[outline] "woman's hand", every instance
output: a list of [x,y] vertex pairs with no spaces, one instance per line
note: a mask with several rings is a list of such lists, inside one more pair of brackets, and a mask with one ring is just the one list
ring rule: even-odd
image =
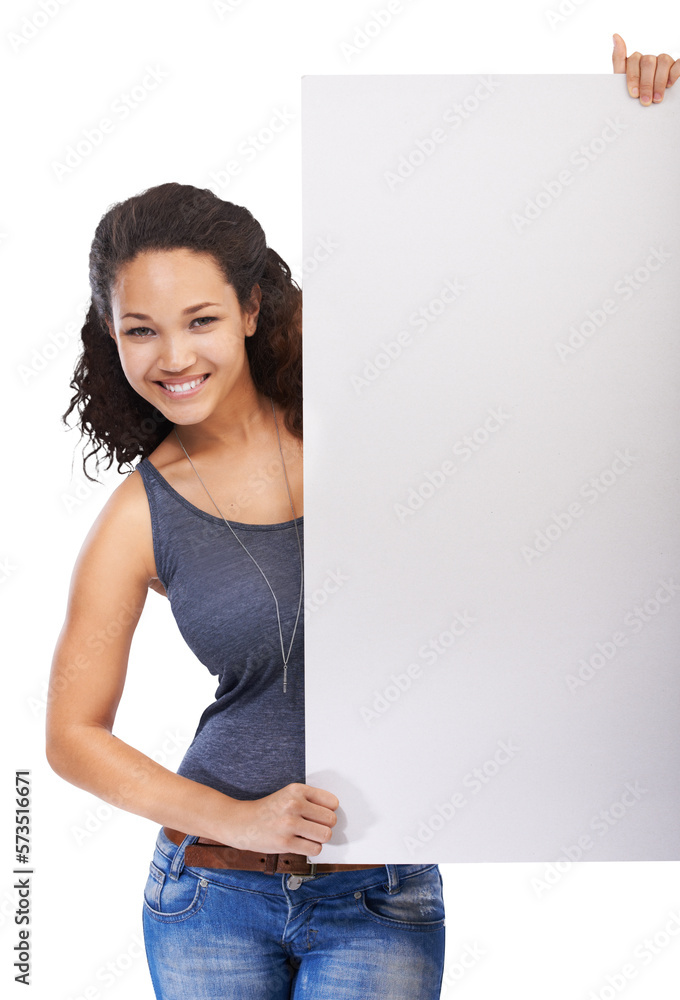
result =
[[614,73],[626,73],[629,94],[634,98],[639,98],[641,104],[646,106],[652,103],[660,103],[663,99],[665,89],[673,85],[680,75],[680,59],[676,60],[665,52],[658,56],[644,55],[636,51],[626,58],[626,45],[621,35],[613,34],[614,48],[612,58]]
[[223,842],[239,849],[274,854],[293,853],[314,856],[319,854],[324,843],[331,839],[332,827],[338,822],[335,812],[340,802],[333,793],[301,783],[292,783],[277,791],[257,800],[239,800],[237,811],[230,807],[229,832]]

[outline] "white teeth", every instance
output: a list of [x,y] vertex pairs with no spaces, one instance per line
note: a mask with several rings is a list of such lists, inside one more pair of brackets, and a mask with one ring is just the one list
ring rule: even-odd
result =
[[203,376],[199,378],[183,384],[171,384],[161,383],[167,390],[174,392],[184,392],[194,387],[204,380],[206,376]]

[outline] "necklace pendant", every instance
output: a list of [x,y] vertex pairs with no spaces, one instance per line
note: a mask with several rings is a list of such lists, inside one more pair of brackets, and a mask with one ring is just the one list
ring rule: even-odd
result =
[[283,688],[283,692],[286,693],[287,685],[287,664],[284,664],[284,671]]

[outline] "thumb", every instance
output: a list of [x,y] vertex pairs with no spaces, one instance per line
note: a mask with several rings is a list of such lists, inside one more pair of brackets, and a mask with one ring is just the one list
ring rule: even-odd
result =
[[612,57],[613,69],[615,73],[626,73],[626,43],[620,35],[615,33],[613,36],[614,47]]

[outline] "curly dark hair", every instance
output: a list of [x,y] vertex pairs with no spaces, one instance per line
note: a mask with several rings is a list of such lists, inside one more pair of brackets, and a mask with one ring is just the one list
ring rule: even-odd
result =
[[132,388],[122,370],[116,343],[109,334],[105,319],[112,320],[111,292],[121,266],[143,252],[184,248],[211,255],[234,290],[241,309],[250,301],[254,285],[259,284],[262,293],[256,332],[246,339],[247,358],[255,387],[283,407],[288,431],[302,439],[302,293],[283,258],[267,245],[264,230],[246,208],[221,199],[209,190],[172,182],[155,186],[110,207],[97,226],[90,251],[89,266],[91,301],[81,333],[83,345],[70,386],[76,390],[62,419],[65,424],[73,408],[78,408],[81,437],[87,435],[93,448],[83,456],[83,470],[88,479],[99,481],[87,473],[86,460],[96,454],[96,468],[99,472],[99,450],[108,458],[107,470],[116,459],[119,472],[134,459],[148,456],[172,430],[173,423]]

